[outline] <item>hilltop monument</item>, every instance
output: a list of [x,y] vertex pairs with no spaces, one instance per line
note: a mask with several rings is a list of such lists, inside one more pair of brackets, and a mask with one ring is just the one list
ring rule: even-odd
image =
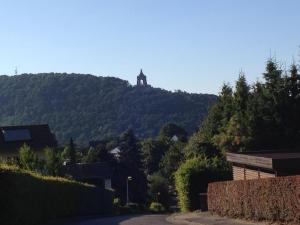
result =
[[137,86],[147,86],[147,79],[146,75],[144,75],[142,70],[141,68],[140,73],[137,77]]

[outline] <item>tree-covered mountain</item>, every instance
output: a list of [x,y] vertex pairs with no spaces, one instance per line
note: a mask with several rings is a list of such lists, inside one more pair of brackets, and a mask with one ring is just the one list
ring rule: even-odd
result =
[[207,114],[209,106],[216,101],[217,96],[204,94],[191,94],[179,91],[175,92],[168,91],[157,88],[132,86],[126,81],[117,78],[78,74],[52,73],[42,74],[24,74],[16,76],[0,76],[0,126],[9,125],[48,123],[56,135],[59,143],[67,143],[72,136],[77,144],[86,144],[91,140],[101,139],[108,136],[114,135],[118,135],[129,127],[133,128],[139,137],[146,137],[156,135],[163,124],[170,122],[176,123],[191,133],[196,130],[200,123]]

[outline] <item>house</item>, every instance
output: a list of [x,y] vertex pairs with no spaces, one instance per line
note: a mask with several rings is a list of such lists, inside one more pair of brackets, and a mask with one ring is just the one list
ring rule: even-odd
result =
[[300,174],[300,152],[278,152],[263,151],[259,152],[237,153],[227,153],[226,157],[227,161],[231,163],[233,172],[233,180],[244,180],[265,178],[272,177],[293,175]]
[[78,181],[87,183],[106,188],[106,189],[110,189],[111,187],[111,179],[112,173],[111,169],[107,163],[103,162],[97,162],[95,163],[84,163],[68,164],[63,167],[63,175],[66,176],[70,176],[74,179]]
[[119,160],[121,155],[120,156],[121,152],[121,151],[119,147],[115,147],[115,148],[109,151],[109,153],[113,155],[115,159]]
[[46,147],[57,147],[57,142],[54,134],[50,130],[49,126],[46,124],[39,125],[35,125],[13,126],[6,126],[0,127],[0,154],[1,158],[7,159],[8,158],[17,157],[20,147],[25,144],[29,146],[35,151],[38,156],[42,157],[43,151]]
[[173,138],[172,136],[171,141],[176,142],[179,140],[178,136],[177,135],[173,135]]

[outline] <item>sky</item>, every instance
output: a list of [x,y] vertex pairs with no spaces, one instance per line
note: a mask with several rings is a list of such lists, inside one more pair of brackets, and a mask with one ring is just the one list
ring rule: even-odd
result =
[[265,63],[270,56],[274,57],[284,67],[288,68],[293,59],[298,60],[300,40],[300,1],[296,0],[5,0],[0,0],[0,74],[13,75],[16,66],[19,73],[60,72],[93,74],[99,76],[115,76],[134,84],[141,68],[152,86],[172,90],[180,90],[197,93],[207,93],[218,94],[223,83],[229,83],[233,85],[241,70],[246,74],[247,80],[251,83],[261,79],[265,68]]

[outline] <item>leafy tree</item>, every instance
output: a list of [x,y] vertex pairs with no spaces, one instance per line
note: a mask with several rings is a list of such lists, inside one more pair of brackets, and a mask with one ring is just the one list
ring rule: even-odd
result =
[[159,170],[159,163],[162,157],[169,147],[169,143],[161,139],[157,140],[151,139],[146,139],[146,140],[142,142],[141,153],[142,153],[143,163],[145,174],[151,174]]
[[174,137],[175,135],[181,141],[185,142],[187,139],[187,132],[181,127],[173,123],[167,123],[169,124],[165,124],[161,129],[159,133],[159,138],[164,139],[162,138],[170,139]]
[[19,163],[21,168],[28,170],[35,171],[39,171],[41,168],[40,163],[37,156],[28,145],[25,144],[20,148],[19,153]]
[[90,147],[86,155],[82,158],[82,162],[87,163],[93,163],[98,162],[100,161],[99,157],[99,153],[98,150],[91,148]]
[[83,162],[88,163],[101,162],[105,162],[112,163],[114,160],[113,155],[110,154],[105,147],[106,146],[101,145],[94,148],[89,148],[89,149],[86,155],[83,156],[82,161]]
[[169,149],[165,152],[160,161],[159,165],[161,174],[169,180],[171,184],[174,184],[174,174],[182,162],[184,158],[184,151],[185,143],[179,142],[175,142],[177,143],[172,144]]

